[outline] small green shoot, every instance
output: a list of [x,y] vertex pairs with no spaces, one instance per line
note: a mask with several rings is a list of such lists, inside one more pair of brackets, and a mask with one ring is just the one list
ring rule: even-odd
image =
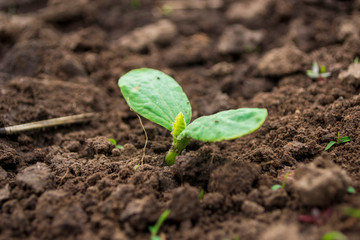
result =
[[360,219],[360,209],[355,208],[351,208],[349,207],[344,209],[344,213],[349,216]]
[[290,171],[286,173],[283,180],[282,185],[276,184],[271,187],[271,189],[275,191],[276,190],[282,188],[280,189],[284,189],[285,188],[287,179],[290,173]]
[[109,140],[113,145],[114,143],[115,147],[121,150],[125,148],[121,145],[118,145],[116,140],[112,138],[109,138]]
[[204,189],[201,189],[201,190],[199,194],[199,200],[202,200],[204,196],[204,192],[205,194]]
[[350,137],[349,136],[341,137],[340,136],[340,132],[338,132],[338,136],[337,141],[332,141],[328,143],[325,149],[325,151],[329,150],[333,145],[337,144],[337,145],[351,141]]
[[306,71],[306,75],[310,78],[315,79],[319,79],[317,80],[322,81],[327,78],[331,76],[331,72],[326,72],[326,68],[325,66],[321,66],[319,69],[319,66],[315,60],[312,65],[312,69]]
[[258,108],[242,108],[224,111],[208,116],[204,116],[197,119],[190,123],[192,114],[190,102],[179,84],[171,77],[160,71],[147,68],[140,68],[128,72],[119,79],[118,84],[125,99],[130,108],[137,113],[153,122],[162,126],[170,131],[173,137],[173,143],[165,158],[166,165],[174,165],[177,156],[185,149],[191,139],[207,142],[212,142],[235,139],[251,133],[257,130],[264,122],[267,116],[267,110]]
[[157,235],[160,228],[169,215],[170,213],[170,209],[166,209],[161,215],[154,226],[150,226],[149,229],[150,233],[151,231],[151,240],[161,240],[161,238]]
[[350,185],[347,189],[347,192],[350,194],[355,194],[356,192],[355,188],[351,186]]
[[358,64],[359,62],[359,57],[357,55],[354,60],[354,64]]
[[343,233],[336,231],[332,231],[327,233],[322,237],[322,240],[348,240],[348,239]]
[[135,172],[138,168],[139,168],[140,164],[136,164],[138,165],[134,166],[134,168],[133,168]]

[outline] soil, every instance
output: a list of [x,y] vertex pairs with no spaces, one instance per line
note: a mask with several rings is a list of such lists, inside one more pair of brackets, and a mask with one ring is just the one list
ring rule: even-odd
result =
[[[0,239],[150,239],[149,228],[167,208],[172,211],[158,233],[164,239],[267,239],[319,239],[328,231],[340,231],[351,240],[360,239],[360,220],[344,214],[345,207],[360,208],[360,86],[359,65],[353,63],[355,57],[360,55],[360,1],[320,0],[289,1],[285,0],[262,0],[244,1],[222,0],[183,1],[119,0],[1,0],[0,8],[0,127],[95,111],[97,117],[90,122],[0,136]],[[270,115],[258,131],[239,139],[214,143],[192,141],[173,166],[164,166],[164,157],[172,142],[171,133],[143,118],[149,139],[142,164],[135,170],[143,155],[145,136],[136,114],[128,108],[117,85],[118,78],[130,69],[148,67],[159,69],[173,76],[184,89],[193,107],[193,119],[228,109],[244,107],[266,108]],[[330,78],[322,80],[308,78],[304,72],[310,68],[314,60],[332,73]],[[338,134],[352,138],[350,142],[335,145],[328,151],[324,150],[327,143],[336,139]],[[271,187],[282,182],[289,171],[285,187],[274,191]],[[115,138],[125,148],[120,150],[108,141]],[[346,191],[351,185],[357,192],[352,195]],[[201,190],[205,191],[203,199],[198,198]]]

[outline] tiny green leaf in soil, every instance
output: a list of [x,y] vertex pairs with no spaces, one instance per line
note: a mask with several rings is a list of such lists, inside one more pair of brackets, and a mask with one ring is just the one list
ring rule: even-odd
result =
[[319,67],[318,63],[315,60],[312,65],[312,69],[306,71],[306,74],[309,78],[322,80],[331,76],[331,72],[326,72],[326,67],[324,66]]
[[170,213],[170,209],[166,209],[161,215],[158,219],[155,225],[149,227],[149,231],[151,232],[151,238],[152,240],[159,239],[159,236],[157,236],[159,230],[162,225],[169,215]]
[[276,190],[282,188],[280,189],[284,189],[285,188],[287,179],[291,172],[290,171],[286,173],[283,180],[282,185],[276,184],[271,187],[272,190]]
[[337,141],[332,141],[328,143],[325,149],[325,151],[329,150],[330,148],[336,144],[337,145],[351,141],[350,137],[349,136],[341,137],[340,136],[340,132],[338,132],[338,136]]
[[109,141],[113,144],[114,144],[116,148],[121,149],[125,148],[121,145],[118,145],[116,140],[112,138],[109,138]]
[[355,194],[356,192],[355,188],[351,186],[347,188],[347,192],[350,194]]
[[173,78],[158,70],[146,68],[132,70],[124,75],[119,79],[118,84],[125,99],[130,108],[142,116],[153,122],[162,126],[170,131],[173,136],[173,143],[165,158],[166,165],[171,165],[175,163],[176,158],[185,148],[188,144],[191,138],[197,140],[208,142],[213,142],[238,138],[256,131],[264,122],[267,116],[267,110],[258,108],[243,108],[224,111],[208,116],[204,116],[197,119],[190,123],[192,114],[190,102],[179,84]]
[[342,233],[337,231],[333,231],[326,233],[322,238],[322,240],[345,240],[349,239]]
[[204,196],[204,192],[205,194],[204,189],[201,189],[201,190],[199,194],[199,200],[202,200]]

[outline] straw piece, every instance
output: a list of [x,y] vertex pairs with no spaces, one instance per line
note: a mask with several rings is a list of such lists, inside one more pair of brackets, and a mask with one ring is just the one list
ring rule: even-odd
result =
[[1,128],[0,129],[0,134],[10,134],[33,130],[42,128],[46,128],[56,126],[77,123],[89,121],[95,117],[97,113],[86,113],[84,114],[80,114],[76,115],[57,118],[46,120],[29,123],[12,126]]

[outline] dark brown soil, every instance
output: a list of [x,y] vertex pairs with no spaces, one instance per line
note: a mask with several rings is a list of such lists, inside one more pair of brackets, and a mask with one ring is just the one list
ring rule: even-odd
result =
[[[17,134],[0,136],[0,239],[150,239],[149,226],[153,225],[164,210],[169,208],[172,212],[159,231],[162,239],[262,239],[319,239],[328,231],[341,231],[351,240],[360,239],[360,220],[344,215],[344,207],[360,208],[360,81],[359,66],[352,63],[360,53],[360,1],[320,0],[255,0],[251,1],[217,0],[186,1],[116,0],[0,0],[0,127],[83,113],[96,112],[99,116],[90,122]],[[193,107],[193,118],[232,108],[247,107],[268,108],[269,115],[263,126],[256,132],[240,139],[210,144],[192,141],[173,166],[164,166],[164,156],[172,141],[170,133],[161,127],[143,119],[149,139],[143,164],[133,170],[142,158],[145,136],[137,117],[126,104],[117,85],[118,78],[132,68],[149,67],[159,69],[173,76],[184,89]],[[310,68],[313,60],[324,66],[333,74],[322,81],[309,79],[304,72]],[[328,142],[336,140],[338,131],[343,136],[349,136],[351,141],[323,151]],[[284,189],[270,190],[273,184],[281,184],[284,174],[291,172]],[[116,149],[107,138],[115,138],[125,149]],[[352,185],[357,192],[351,195],[346,191]],[[199,194],[202,189],[206,192],[200,201]]]

